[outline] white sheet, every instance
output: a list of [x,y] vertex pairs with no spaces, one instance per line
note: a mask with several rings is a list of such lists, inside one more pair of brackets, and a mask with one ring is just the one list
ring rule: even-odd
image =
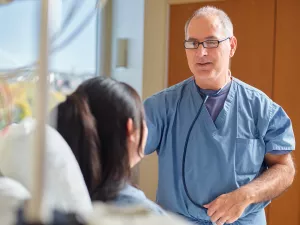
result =
[[[67,212],[76,212],[85,218],[92,212],[92,205],[83,177],[77,162],[70,148],[58,132],[49,126],[47,126],[46,129],[47,144],[45,166],[45,182],[43,211],[46,218],[48,213],[55,208]],[[21,123],[12,125],[11,126],[6,134],[0,138],[0,170],[3,175],[11,178],[19,182],[27,188],[31,194],[32,189],[31,170],[33,155],[33,143],[35,124],[35,120],[28,118]]]

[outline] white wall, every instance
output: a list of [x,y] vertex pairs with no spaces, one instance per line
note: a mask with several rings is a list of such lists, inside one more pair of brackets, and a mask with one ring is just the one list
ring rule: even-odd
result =
[[[112,5],[112,61],[111,76],[116,79],[125,82],[129,84],[136,89],[139,94],[142,95],[142,86],[143,66],[144,24],[144,0],[112,0]],[[117,47],[117,38],[128,38],[128,68],[124,69],[116,69]]]
[[[135,88],[143,99],[164,88],[163,82],[165,79],[162,75],[163,68],[162,64],[164,49],[164,44],[160,44],[166,39],[159,34],[165,30],[165,24],[161,22],[164,20],[159,16],[155,16],[156,12],[161,15],[165,9],[161,7],[160,2],[164,0],[113,0],[112,11],[112,61],[111,76],[119,80],[124,81]],[[150,199],[155,200],[156,191],[158,180],[158,166],[156,153],[144,158],[139,166],[135,168],[133,180],[138,182],[140,187]],[[124,70],[116,69],[115,66],[116,64],[117,38],[129,38],[128,61],[128,68]],[[144,11],[151,13],[146,15]]]

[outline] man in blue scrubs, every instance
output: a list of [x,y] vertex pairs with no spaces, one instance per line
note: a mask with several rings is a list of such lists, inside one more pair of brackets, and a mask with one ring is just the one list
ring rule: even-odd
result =
[[159,181],[157,193],[157,202],[166,209],[177,213],[198,224],[208,224],[261,225],[266,224],[264,209],[270,200],[280,195],[292,184],[295,172],[293,161],[290,152],[295,149],[295,141],[291,121],[283,109],[262,92],[231,76],[229,69],[230,59],[234,55],[237,45],[237,40],[233,35],[233,25],[224,11],[211,7],[205,7],[196,11],[187,22],[185,30],[186,39],[185,46],[188,64],[193,76],[182,82],[152,96],[145,101],[145,107],[149,132],[145,153],[150,154],[156,150],[159,162]]

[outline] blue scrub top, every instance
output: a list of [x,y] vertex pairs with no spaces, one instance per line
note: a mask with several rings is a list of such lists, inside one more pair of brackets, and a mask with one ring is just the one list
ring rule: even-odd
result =
[[[264,162],[265,153],[287,153],[295,149],[295,141],[291,121],[282,108],[261,91],[232,77],[232,83],[223,107],[215,121],[213,121],[206,107],[204,106],[191,132],[187,148],[185,167],[185,178],[189,194],[196,203],[203,205],[209,203],[222,194],[230,192],[250,182],[262,173],[267,168]],[[209,224],[210,219],[207,215],[207,210],[199,208],[190,201],[185,192],[182,179],[182,163],[184,147],[188,131],[203,101],[198,91],[193,77],[162,91],[148,98],[144,103],[149,131],[145,152],[147,154],[157,151],[159,163],[159,179],[157,193],[157,202],[165,209],[182,215],[190,220],[203,224]],[[234,225],[266,224],[264,208],[269,202],[264,202],[257,204],[252,204],[246,209],[242,216]]]

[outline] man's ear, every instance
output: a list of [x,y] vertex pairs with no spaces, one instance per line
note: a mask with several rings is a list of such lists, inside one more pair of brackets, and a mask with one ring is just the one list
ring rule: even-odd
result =
[[233,57],[235,53],[237,46],[237,40],[235,36],[232,36],[230,39],[230,46],[231,48],[230,53],[230,57]]

